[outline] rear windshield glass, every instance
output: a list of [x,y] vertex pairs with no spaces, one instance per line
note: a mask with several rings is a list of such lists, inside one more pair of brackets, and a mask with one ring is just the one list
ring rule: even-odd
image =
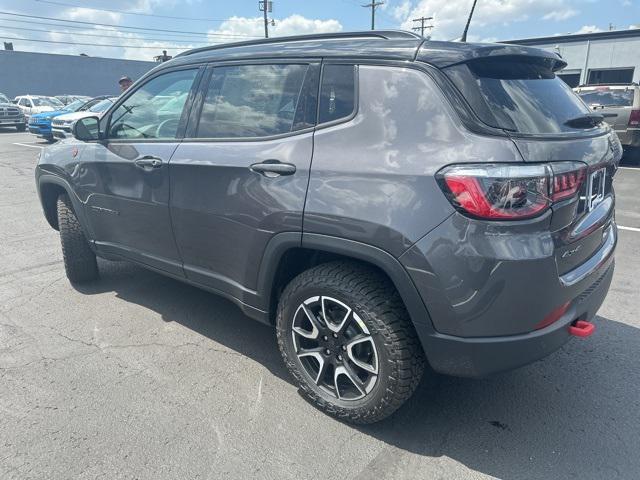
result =
[[620,89],[612,90],[606,89],[608,90],[596,90],[584,91],[577,93],[587,105],[610,106],[632,106],[634,97],[634,90],[624,90]]
[[465,97],[475,112],[483,122],[495,127],[526,134],[549,134],[569,132],[575,132],[576,128],[566,125],[568,120],[584,116],[590,112],[586,106],[562,80],[556,76],[552,69],[552,60],[534,58],[506,57],[487,58],[453,66],[444,70]]

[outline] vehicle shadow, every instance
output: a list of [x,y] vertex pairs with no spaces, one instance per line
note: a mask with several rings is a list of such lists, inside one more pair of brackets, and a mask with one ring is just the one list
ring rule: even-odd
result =
[[[392,417],[377,424],[350,428],[383,442],[384,447],[356,478],[397,478],[412,465],[419,467],[420,457],[445,457],[481,473],[504,479],[607,478],[640,478],[640,366],[638,361],[640,329],[602,317],[596,317],[597,330],[594,336],[585,340],[574,340],[546,359],[524,368],[482,380],[461,379],[430,374],[426,375],[412,399]],[[141,305],[160,313],[164,321],[179,323],[208,338],[261,363],[275,375],[288,381],[292,381],[281,362],[273,330],[246,317],[229,301],[179,282],[127,264],[101,262],[102,279],[91,285],[77,288],[88,295],[112,290],[121,299]]]

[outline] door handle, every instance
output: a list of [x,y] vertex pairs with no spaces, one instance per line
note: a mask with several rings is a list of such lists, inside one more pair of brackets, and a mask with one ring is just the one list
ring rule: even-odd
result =
[[162,159],[152,156],[142,156],[134,161],[135,165],[145,170],[157,168],[161,167],[163,163]]
[[292,164],[288,163],[283,163],[276,160],[268,160],[260,163],[252,164],[250,167],[251,170],[262,174],[268,177],[275,177],[281,175],[293,175],[296,171],[296,166]]

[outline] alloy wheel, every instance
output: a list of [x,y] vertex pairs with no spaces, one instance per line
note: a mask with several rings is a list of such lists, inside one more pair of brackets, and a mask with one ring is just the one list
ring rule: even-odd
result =
[[291,331],[294,349],[300,363],[313,382],[322,390],[342,401],[350,401],[359,400],[371,392],[377,382],[379,357],[374,341],[368,329],[362,320],[352,308],[337,299],[327,296],[315,296],[307,299],[299,305],[294,314]]

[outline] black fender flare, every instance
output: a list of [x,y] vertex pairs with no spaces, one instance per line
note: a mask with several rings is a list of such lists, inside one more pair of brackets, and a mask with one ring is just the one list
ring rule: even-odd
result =
[[268,311],[275,276],[282,257],[287,250],[297,247],[341,255],[371,264],[383,271],[392,281],[401,297],[423,345],[434,330],[430,316],[424,303],[408,273],[399,261],[391,254],[377,247],[348,239],[321,234],[310,233],[284,232],[273,237],[265,250],[259,271],[257,286],[257,298],[260,303],[257,307],[264,311]]
[[74,211],[87,238],[90,244],[93,244],[93,236],[91,233],[90,228],[84,207],[84,204],[67,181],[59,176],[47,173],[40,173],[37,178],[38,193],[43,211],[48,223],[54,228],[52,221],[49,217],[45,203],[45,200],[42,195],[42,189],[44,185],[52,184],[62,188],[68,196],[72,204]]

